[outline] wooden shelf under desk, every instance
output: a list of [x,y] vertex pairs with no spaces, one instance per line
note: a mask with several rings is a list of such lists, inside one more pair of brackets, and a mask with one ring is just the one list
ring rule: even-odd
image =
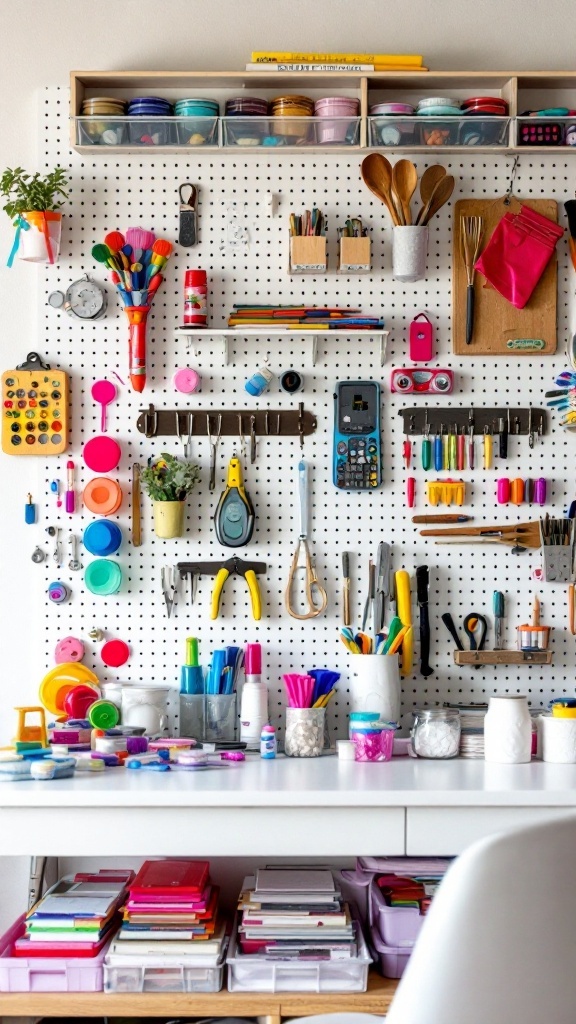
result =
[[391,1003],[398,982],[370,972],[367,992],[355,994],[277,993],[231,993],[225,990],[213,994],[179,993],[108,994],[100,993],[22,993],[0,994],[0,1017],[103,1017],[107,1016],[128,1017],[224,1017],[228,1016],[280,1018],[331,1012],[362,1012],[379,1015],[385,1014]]
[[552,664],[552,651],[526,651],[504,650],[461,651],[454,650],[454,661],[456,665],[501,665],[505,664],[516,665],[528,664],[545,665]]

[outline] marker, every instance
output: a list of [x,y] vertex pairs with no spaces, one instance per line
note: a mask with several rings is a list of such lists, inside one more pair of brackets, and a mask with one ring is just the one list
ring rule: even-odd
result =
[[65,495],[65,511],[70,514],[75,513],[75,499],[74,480],[75,466],[73,461],[69,460],[67,463],[67,489]]

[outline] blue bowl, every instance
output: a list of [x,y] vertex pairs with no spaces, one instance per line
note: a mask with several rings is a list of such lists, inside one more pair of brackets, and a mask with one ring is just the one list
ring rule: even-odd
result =
[[122,532],[119,526],[115,522],[104,519],[98,519],[87,526],[83,533],[83,544],[87,551],[96,556],[105,557],[118,551],[122,542]]

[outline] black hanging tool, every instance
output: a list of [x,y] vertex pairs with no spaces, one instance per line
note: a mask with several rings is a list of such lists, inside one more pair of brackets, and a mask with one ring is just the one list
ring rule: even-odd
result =
[[254,511],[251,501],[244,488],[240,461],[235,453],[229,463],[226,489],[222,493],[217,506],[214,517],[214,522],[217,539],[222,546],[235,547],[243,546],[248,543],[252,537],[254,526]]
[[[198,191],[196,187],[190,183],[183,183],[179,188],[180,202],[179,215],[180,219],[179,224],[179,229],[178,244],[183,247],[191,247],[196,245],[198,241],[198,218],[197,209]],[[186,200],[184,193],[186,189],[190,190],[189,196]]]
[[443,622],[451,635],[459,651],[463,651],[464,647],[462,643],[452,617],[451,613],[444,613],[441,617]]
[[422,676],[427,677],[431,675],[434,671],[429,663],[430,649],[430,629],[428,603],[429,597],[429,573],[428,566],[424,565],[416,568],[417,599],[420,610],[420,672]]

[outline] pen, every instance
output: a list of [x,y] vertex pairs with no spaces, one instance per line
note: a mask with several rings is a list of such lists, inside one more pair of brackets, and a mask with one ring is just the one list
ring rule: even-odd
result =
[[343,552],[342,557],[343,591],[343,621],[344,625],[348,626],[351,624],[350,615],[350,581],[349,558],[349,552]]
[[494,650],[503,650],[502,636],[503,628],[503,621],[505,612],[504,597],[503,593],[498,591],[494,591],[493,596],[493,612],[495,620],[495,641]]
[[74,478],[75,468],[73,460],[69,460],[67,463],[67,488],[65,496],[65,511],[70,514],[75,513],[75,501]]

